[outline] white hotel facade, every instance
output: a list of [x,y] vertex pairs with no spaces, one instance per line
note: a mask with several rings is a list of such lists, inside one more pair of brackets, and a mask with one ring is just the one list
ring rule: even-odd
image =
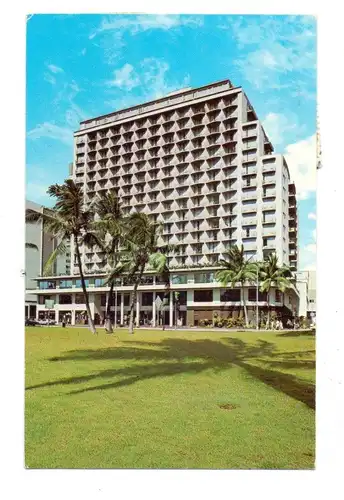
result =
[[[282,154],[275,154],[272,145],[242,88],[233,86],[228,79],[195,89],[184,89],[157,100],[82,122],[74,135],[74,159],[70,173],[75,182],[82,186],[86,204],[106,190],[114,190],[121,200],[124,214],[143,211],[163,225],[162,241],[178,245],[179,251],[168,259],[173,272],[171,290],[181,291],[180,316],[184,325],[197,325],[201,319],[210,319],[215,311],[222,315],[236,314],[241,302],[240,289],[223,289],[215,279],[218,259],[225,256],[226,250],[231,244],[243,245],[247,257],[260,260],[272,252],[276,252],[280,264],[287,264],[297,271],[297,209],[294,185],[290,179],[288,166]],[[37,316],[46,314],[45,303],[46,298],[54,300],[55,306],[51,313],[58,322],[67,311],[73,324],[79,322],[85,312],[72,241],[71,248],[71,274],[63,276],[37,277],[38,295]],[[100,249],[82,248],[82,256],[90,294],[91,310],[97,323],[104,314],[106,288],[104,284],[107,269]],[[136,320],[158,322],[154,299],[159,295],[163,296],[164,284],[151,272],[147,271],[141,287],[136,308]],[[286,315],[298,312],[298,292],[292,289],[284,297],[276,290],[271,290],[270,303]],[[130,284],[123,279],[116,286],[117,322],[123,324],[129,308]],[[255,316],[256,293],[254,284],[244,290],[251,318]],[[168,325],[175,324],[172,295],[170,302],[161,319]],[[266,296],[259,294],[260,309],[266,308]]]

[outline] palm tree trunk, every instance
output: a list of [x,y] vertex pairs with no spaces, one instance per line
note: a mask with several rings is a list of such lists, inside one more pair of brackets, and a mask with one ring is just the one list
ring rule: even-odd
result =
[[93,334],[97,334],[94,323],[91,313],[88,294],[86,288],[84,276],[82,269],[82,267],[80,251],[77,239],[77,235],[74,235],[75,247],[78,264],[82,288],[85,301],[88,318],[88,321],[90,329]]
[[269,289],[267,292],[267,317],[266,328],[269,329],[270,325],[270,300]]
[[246,328],[248,328],[248,320],[247,309],[245,297],[245,292],[244,287],[243,285],[241,289],[242,293],[242,297],[244,313],[245,321]]
[[114,285],[114,281],[112,281],[110,287],[109,292],[108,290],[106,301],[105,322],[105,330],[109,333],[113,333],[113,327],[111,319],[111,308],[113,291]]
[[[165,298],[169,297],[169,299],[171,299],[170,294],[170,279],[165,285],[164,300],[165,302]],[[165,317],[164,313],[165,311],[163,306],[162,321],[162,330],[165,330],[165,325],[164,321]]]
[[134,308],[136,303],[137,297],[137,293],[138,287],[141,281],[145,265],[142,265],[137,278],[135,282],[132,294],[130,310],[129,325],[129,334],[133,334],[134,332]]

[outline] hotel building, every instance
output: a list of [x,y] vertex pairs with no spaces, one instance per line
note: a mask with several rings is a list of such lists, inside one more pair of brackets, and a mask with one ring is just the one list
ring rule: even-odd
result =
[[[237,313],[241,300],[240,289],[224,289],[215,279],[219,258],[224,257],[229,246],[243,244],[246,257],[261,260],[271,252],[276,252],[280,264],[286,264],[297,270],[297,219],[295,187],[291,182],[287,163],[281,154],[276,153],[242,87],[233,87],[229,79],[194,89],[184,89],[147,103],[81,122],[79,130],[74,133],[74,160],[70,168],[70,177],[83,188],[86,205],[98,195],[108,190],[116,192],[121,201],[124,214],[144,212],[163,225],[162,242],[178,245],[179,252],[169,257],[169,268],[173,271],[170,302],[161,319],[168,325],[174,324],[173,291],[180,290],[180,315],[184,325],[198,324],[201,319],[211,319],[215,310],[220,314]],[[37,313],[43,315],[46,297],[55,300],[56,321],[68,312],[73,323],[78,322],[85,312],[72,241],[71,246],[71,271],[69,275],[38,278],[38,300]],[[107,269],[104,255],[99,248],[82,248],[82,256],[90,294],[91,310],[97,323],[104,314],[106,288],[104,284]],[[158,321],[155,300],[158,295],[163,295],[164,285],[154,273],[147,270],[136,305],[136,319]],[[289,291],[284,298],[278,290],[272,290],[270,302],[288,315],[297,312],[298,296],[296,289]],[[131,285],[121,278],[116,287],[117,321],[122,324],[128,311]],[[254,317],[256,294],[254,285],[246,287],[245,292],[250,317]],[[259,305],[266,308],[266,295],[259,293]]]

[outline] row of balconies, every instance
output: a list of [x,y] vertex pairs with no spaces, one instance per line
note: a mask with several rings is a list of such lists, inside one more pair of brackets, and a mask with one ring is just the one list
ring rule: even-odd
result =
[[[112,155],[122,155],[126,153],[131,153],[150,150],[156,148],[167,147],[171,145],[179,152],[196,150],[202,148],[206,148],[218,145],[229,145],[234,146],[237,142],[233,134],[225,133],[223,134],[219,131],[213,131],[209,133],[205,132],[194,137],[190,133],[190,137],[177,138],[175,137],[162,137],[157,140],[151,141],[147,139],[131,142],[119,141],[115,143],[109,140],[106,144],[92,144],[87,151],[88,154],[100,152],[108,152],[111,150]],[[243,149],[248,149],[257,148],[256,140],[249,143],[243,143]],[[86,153],[85,148],[81,152]],[[80,154],[79,150],[75,153]]]
[[222,100],[216,105],[204,103],[200,109],[196,110],[190,107],[186,108],[179,108],[173,111],[168,116],[166,113],[160,114],[156,114],[150,117],[143,119],[136,117],[133,121],[125,123],[119,126],[113,126],[104,131],[94,132],[89,133],[87,137],[90,140],[94,140],[94,138],[103,138],[107,136],[129,133],[144,128],[156,127],[158,125],[166,125],[177,121],[178,122],[191,118],[201,117],[207,114],[211,120],[216,119],[219,114],[223,115],[226,117],[235,115],[236,102],[226,103]]
[[[177,156],[179,161],[189,161],[197,159],[204,159],[211,157],[230,155],[234,155],[238,154],[238,150],[233,146],[227,146],[219,144],[217,145],[211,145],[203,147],[185,148],[178,148],[178,146],[173,146],[169,148],[157,146],[148,150],[142,149],[144,153],[139,155],[136,154],[139,150],[117,154],[112,151],[104,152],[89,152],[87,159],[87,163],[102,160],[108,160],[112,159],[121,164],[130,163],[146,160],[147,161],[172,156]],[[243,161],[249,161],[247,156],[243,155]]]
[[236,130],[237,117],[236,113],[220,113],[216,116],[210,117],[209,116],[187,117],[173,121],[169,124],[165,122],[157,125],[141,125],[127,133],[123,131],[112,134],[109,132],[103,136],[94,134],[89,136],[87,142],[90,147],[94,147],[95,144],[100,141],[111,140],[113,144],[124,143],[130,141],[139,141],[139,140],[182,132],[186,130],[193,130],[200,135],[209,135],[209,133],[217,132],[217,128],[220,133],[232,130]]

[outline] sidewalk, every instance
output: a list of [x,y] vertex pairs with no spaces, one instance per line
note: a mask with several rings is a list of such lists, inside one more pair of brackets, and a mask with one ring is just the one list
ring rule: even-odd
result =
[[[242,328],[230,328],[232,329],[224,328],[196,327],[165,327],[165,330],[160,327],[156,327],[144,326],[136,327],[135,325],[134,330],[139,330],[162,331],[202,331],[209,332],[207,331],[216,332],[254,332],[265,333],[274,332],[289,333],[293,332],[295,333],[314,332],[315,335],[316,329],[310,329],[312,328],[304,329],[290,329],[272,330],[249,328],[248,329]],[[88,328],[88,325],[69,325],[65,328]],[[119,326],[113,330],[128,330],[128,326],[124,327]],[[96,325],[96,329],[105,329],[104,325]],[[59,325],[53,325],[56,326],[61,326]]]

